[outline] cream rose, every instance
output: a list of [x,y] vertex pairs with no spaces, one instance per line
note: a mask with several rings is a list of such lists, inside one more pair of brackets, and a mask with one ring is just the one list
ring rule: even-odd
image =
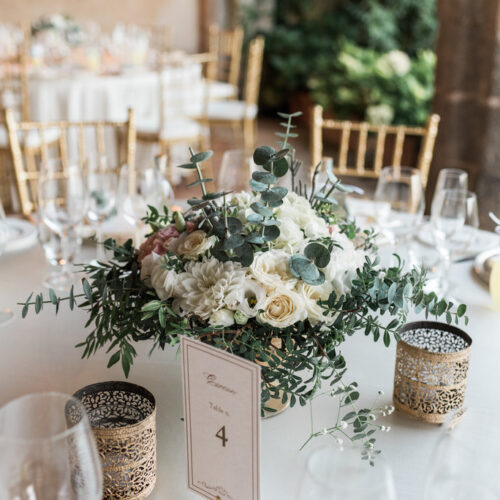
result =
[[332,316],[324,316],[325,309],[318,304],[318,300],[327,300],[334,288],[332,284],[328,282],[323,283],[322,285],[316,286],[310,285],[304,282],[300,282],[298,289],[298,292],[301,296],[304,302],[307,317],[311,323],[319,322],[332,323],[335,318]]
[[267,288],[272,289],[279,287],[283,287],[293,289],[297,281],[290,272],[289,267],[289,261],[290,255],[283,250],[273,249],[266,252],[258,253],[254,255],[254,260],[250,267],[250,273],[256,280]]
[[306,315],[304,306],[304,302],[300,296],[294,291],[283,288],[278,288],[267,298],[263,305],[263,312],[258,314],[258,319],[262,322],[278,328],[284,328],[292,325],[301,320],[305,319]]
[[213,326],[221,326],[226,327],[230,326],[234,324],[234,317],[233,312],[224,308],[214,312],[211,316],[210,315],[209,324]]
[[183,233],[179,239],[175,250],[178,255],[183,255],[186,259],[195,260],[207,250],[211,248],[215,243],[216,237],[214,236],[208,237],[204,231],[200,230],[196,230],[191,233]]

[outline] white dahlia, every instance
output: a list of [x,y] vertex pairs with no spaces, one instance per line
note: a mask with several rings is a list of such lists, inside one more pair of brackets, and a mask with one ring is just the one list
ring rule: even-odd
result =
[[205,320],[209,319],[213,312],[225,307],[227,296],[233,293],[235,289],[243,287],[246,272],[239,263],[231,262],[221,262],[214,258],[210,258],[199,262],[194,262],[187,267],[186,272],[179,275],[177,297],[174,303],[174,308],[183,315],[194,314]]

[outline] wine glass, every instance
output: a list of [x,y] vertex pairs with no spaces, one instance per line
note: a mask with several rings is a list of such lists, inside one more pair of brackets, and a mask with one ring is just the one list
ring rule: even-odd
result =
[[445,189],[455,189],[460,190],[467,191],[468,187],[468,173],[464,170],[452,168],[446,168],[440,170],[437,179],[432,204],[436,199],[440,192]]
[[500,414],[486,410],[469,408],[459,410],[453,414],[445,424],[441,436],[433,453],[426,485],[425,500],[440,500],[444,499],[463,500],[477,499],[486,500],[500,499],[500,477],[498,473],[498,467],[500,463]]
[[404,254],[406,245],[408,249],[408,258],[413,258],[410,252],[411,243],[418,227],[422,221],[425,205],[424,191],[420,173],[417,169],[409,167],[397,167],[389,166],[383,168],[379,177],[374,197],[377,222],[392,244],[398,247],[398,252]]
[[438,194],[432,205],[431,216],[431,221],[432,229],[437,248],[441,256],[441,277],[440,284],[441,292],[446,296],[450,290],[449,277],[452,261],[453,237],[463,228],[466,217],[466,200],[467,196],[466,192],[461,189],[443,189]]
[[248,189],[248,187],[252,172],[255,167],[252,156],[243,150],[229,150],[224,152],[221,163],[221,167],[217,177],[217,191],[226,191],[239,192]]
[[100,463],[90,425],[84,408],[80,402],[68,395],[53,392],[25,395],[8,403],[0,409],[0,496],[0,500],[22,499],[31,500],[98,500],[102,498],[102,479]]
[[464,254],[473,244],[478,234],[479,222],[478,205],[477,196],[474,192],[467,191],[465,194],[465,216],[464,225],[462,229],[452,236],[450,243],[452,247],[452,253],[458,256]]
[[[8,241],[10,233],[10,229],[7,223],[2,203],[0,198],[0,256],[1,256]],[[13,317],[13,312],[9,309],[3,307],[0,311],[0,326],[5,324],[10,321]]]
[[173,198],[173,192],[169,183],[163,176],[157,165],[147,168],[130,170],[125,164],[120,170],[119,193],[120,207],[125,218],[128,222],[136,227],[135,244],[139,246],[144,236],[144,223],[142,220],[148,210],[148,206],[152,206],[161,211],[166,204],[168,199]]
[[100,157],[97,164],[89,164],[87,174],[87,215],[91,222],[95,225],[97,245],[97,262],[104,262],[105,258],[105,252],[103,243],[102,223],[109,218],[116,206],[116,195],[118,179],[116,173],[107,167],[107,162],[106,157]]
[[395,489],[391,471],[383,459],[378,456],[373,466],[369,465],[368,461],[362,460],[360,449],[347,447],[342,450],[332,447],[323,447],[313,452],[307,461],[306,468],[299,491],[297,500],[395,500]]
[[60,160],[52,159],[42,165],[38,185],[38,194],[39,212],[43,222],[60,237],[63,265],[60,272],[49,277],[46,284],[53,289],[64,290],[69,289],[75,277],[70,268],[72,241],[76,228],[82,222],[85,212],[85,189],[81,169],[76,165],[71,164],[66,169]]

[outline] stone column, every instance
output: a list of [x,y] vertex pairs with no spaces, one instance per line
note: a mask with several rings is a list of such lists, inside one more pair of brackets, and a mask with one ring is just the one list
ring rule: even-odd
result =
[[480,207],[481,227],[491,229],[492,225],[486,214],[491,210],[500,213],[500,0],[438,0],[438,14],[440,26],[437,44],[436,94],[434,101],[434,111],[442,116],[427,192],[429,206],[438,172],[442,168],[460,168],[468,171],[470,178],[470,189],[477,191]]

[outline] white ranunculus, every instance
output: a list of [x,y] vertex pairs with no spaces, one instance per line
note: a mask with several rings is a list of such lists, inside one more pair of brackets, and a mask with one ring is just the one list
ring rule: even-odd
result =
[[225,304],[232,310],[237,310],[244,314],[247,317],[255,317],[260,309],[262,309],[266,296],[266,292],[263,286],[250,277],[247,277],[240,286],[234,288],[226,297]]
[[324,316],[325,309],[318,304],[318,300],[327,300],[333,290],[333,286],[330,282],[326,281],[321,285],[316,286],[301,282],[298,287],[298,292],[304,301],[307,317],[311,323],[321,322],[328,323],[332,323],[335,318],[330,315]]
[[279,249],[283,249],[287,251],[291,254],[296,253],[303,245],[304,235],[300,228],[292,219],[286,218],[281,218],[279,227],[280,231],[279,237],[273,242],[273,246]]
[[330,261],[326,268],[322,269],[325,274],[326,281],[332,284],[333,288],[338,295],[349,293],[351,286],[351,281],[353,273],[359,268],[363,266],[365,259],[365,252],[361,249],[356,249],[352,241],[347,238],[344,234],[335,234],[335,240],[343,248],[334,247],[332,251]]
[[384,57],[396,75],[403,76],[408,73],[411,67],[411,61],[409,57],[405,52],[398,50],[393,50],[384,55]]
[[253,193],[245,191],[241,192],[232,194],[230,201],[230,205],[237,205],[240,209],[244,209],[249,208],[251,204],[257,201],[258,199]]
[[255,254],[253,262],[250,267],[250,273],[257,282],[269,289],[273,289],[280,286],[286,288],[293,289],[297,281],[290,272],[289,265],[290,256],[286,251],[279,249],[273,249],[268,251]]
[[144,258],[141,263],[141,271],[140,276],[141,280],[145,282],[149,287],[151,284],[151,275],[154,268],[158,260],[159,256],[153,252]]
[[273,292],[266,300],[263,305],[263,312],[258,314],[258,319],[262,322],[278,328],[284,328],[292,325],[306,318],[306,311],[304,306],[304,302],[300,295],[294,291],[284,288],[276,288]]
[[234,324],[234,317],[233,312],[225,308],[213,312],[209,319],[209,324],[213,326],[219,326],[228,327]]
[[211,248],[216,243],[216,237],[214,236],[207,237],[207,234],[201,230],[196,230],[190,233],[183,233],[178,240],[175,247],[175,252],[179,255],[183,255],[186,259],[195,260],[207,250]]
[[310,219],[304,227],[304,231],[306,236],[313,239],[330,236],[329,228],[327,222],[322,218],[317,216]]
[[151,283],[158,296],[161,300],[165,300],[174,296],[176,292],[178,283],[178,275],[172,270],[168,270],[162,267],[161,258],[153,269],[151,276]]
[[173,306],[178,313],[183,315],[194,314],[206,321],[214,311],[225,308],[228,295],[236,289],[243,288],[246,277],[246,270],[238,263],[229,261],[225,262],[218,261],[215,257],[198,262],[192,262],[186,267],[186,271],[178,276],[178,285]]

